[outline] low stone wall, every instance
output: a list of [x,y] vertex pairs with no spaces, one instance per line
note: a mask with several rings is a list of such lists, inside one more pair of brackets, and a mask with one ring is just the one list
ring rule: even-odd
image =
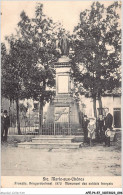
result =
[[34,139],[35,135],[8,135],[7,141],[8,143],[17,142],[30,142],[32,139],[33,137]]
[[114,136],[114,140],[113,140],[115,144],[115,146],[119,149],[121,149],[122,145],[122,130],[116,130],[116,132]]

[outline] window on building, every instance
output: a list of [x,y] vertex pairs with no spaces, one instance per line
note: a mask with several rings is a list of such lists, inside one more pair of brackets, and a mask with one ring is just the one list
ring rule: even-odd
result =
[[121,109],[119,108],[114,108],[114,112],[113,110],[114,114],[114,127],[117,128],[121,128]]
[[37,110],[38,108],[38,103],[34,103],[34,109]]

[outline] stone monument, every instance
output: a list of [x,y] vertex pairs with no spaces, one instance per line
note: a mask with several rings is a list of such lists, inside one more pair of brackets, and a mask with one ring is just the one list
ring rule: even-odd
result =
[[64,35],[61,40],[59,45],[61,50],[61,56],[58,60],[54,65],[55,71],[56,69],[56,95],[54,99],[50,104],[47,112],[46,123],[49,124],[53,124],[53,127],[52,134],[59,135],[57,134],[63,135],[61,134],[69,135],[76,134],[77,129],[80,128],[79,119],[79,110],[78,106],[76,102],[72,96],[72,89],[74,86],[74,84],[71,78],[70,79],[71,69],[71,61],[69,57],[68,58],[69,50],[69,42],[66,36],[67,35]]

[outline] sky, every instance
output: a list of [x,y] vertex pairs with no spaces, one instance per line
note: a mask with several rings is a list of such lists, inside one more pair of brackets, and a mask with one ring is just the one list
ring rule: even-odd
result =
[[[44,7],[44,14],[52,18],[54,22],[55,22],[59,21],[65,28],[67,30],[71,32],[72,32],[73,28],[78,24],[79,20],[79,13],[85,9],[89,9],[92,3],[92,1],[53,1],[49,0],[51,1],[38,1],[39,2],[43,3]],[[2,11],[1,20],[1,40],[3,41],[5,36],[10,35],[10,34],[15,32],[15,28],[17,27],[17,23],[19,22],[20,18],[20,13],[24,10],[27,14],[29,17],[33,17],[34,15],[35,6],[37,1],[6,1],[2,1],[1,4],[1,13]],[[106,5],[104,6],[107,6],[114,2],[112,1],[107,1],[105,0],[100,2]]]

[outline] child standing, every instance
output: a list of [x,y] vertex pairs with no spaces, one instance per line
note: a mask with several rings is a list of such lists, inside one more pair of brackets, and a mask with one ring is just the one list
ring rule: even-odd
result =
[[88,137],[90,141],[90,146],[92,146],[92,140],[95,139],[95,135],[96,125],[96,119],[94,118],[90,118],[89,121],[90,121],[88,125]]

